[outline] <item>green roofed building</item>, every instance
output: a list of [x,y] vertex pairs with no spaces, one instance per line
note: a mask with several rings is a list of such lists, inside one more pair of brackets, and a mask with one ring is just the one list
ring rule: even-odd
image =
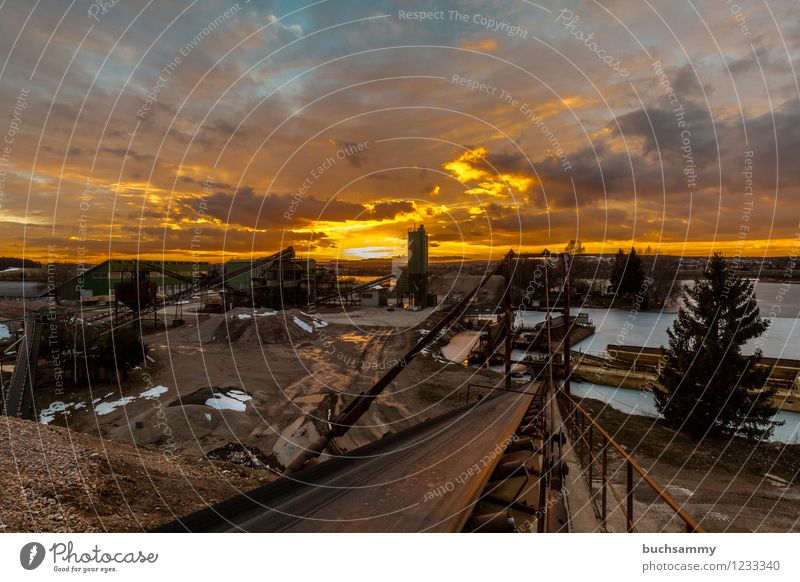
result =
[[106,300],[111,301],[115,299],[115,287],[116,283],[146,280],[156,285],[158,294],[166,296],[189,289],[193,285],[208,276],[209,262],[179,261],[147,261],[132,259],[110,259],[88,269],[83,273],[59,285],[55,290],[56,298],[60,300]]

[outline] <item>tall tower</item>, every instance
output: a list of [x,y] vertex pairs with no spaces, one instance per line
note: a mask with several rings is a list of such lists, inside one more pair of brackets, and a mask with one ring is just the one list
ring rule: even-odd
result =
[[417,229],[408,231],[408,269],[409,291],[410,304],[416,307],[423,308],[427,306],[428,253],[428,236],[423,224]]

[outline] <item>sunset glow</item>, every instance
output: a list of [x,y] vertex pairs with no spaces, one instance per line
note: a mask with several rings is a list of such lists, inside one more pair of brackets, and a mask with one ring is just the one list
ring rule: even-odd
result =
[[[713,51],[701,29],[683,29],[680,46],[669,37],[666,22],[678,30],[686,14],[678,7],[662,6],[665,25],[650,21],[631,8],[616,8],[640,34],[649,29],[658,48],[645,55],[635,39],[602,8],[586,5],[580,11],[581,30],[594,30],[604,52],[626,66],[616,71],[580,42],[556,11],[518,3],[503,16],[517,27],[495,35],[476,20],[415,22],[398,17],[399,2],[342,2],[335,11],[292,12],[290,3],[253,1],[221,16],[215,6],[192,6],[190,19],[178,17],[178,8],[162,3],[140,10],[120,2],[98,22],[70,12],[63,21],[40,11],[27,25],[26,42],[12,46],[2,88],[11,139],[3,158],[0,253],[37,259],[96,261],[107,256],[177,257],[192,253],[206,258],[260,256],[290,244],[316,258],[401,253],[406,230],[422,222],[429,230],[433,257],[488,257],[510,248],[527,252],[560,246],[579,238],[590,252],[609,252],[631,244],[679,254],[700,255],[716,250],[757,255],[787,255],[797,246],[797,187],[800,182],[791,135],[800,118],[794,83],[778,83],[782,46],[775,36],[758,37],[754,50],[723,33]],[[7,8],[1,23],[9,50],[30,9],[24,2]],[[733,26],[726,11],[700,3],[707,27],[722,32]],[[157,41],[151,22],[176,21]],[[753,150],[750,187],[743,174],[746,151]],[[742,218],[747,186],[754,194],[745,224]],[[764,79],[753,59],[774,63]],[[202,22],[217,22],[199,36],[195,28]]]

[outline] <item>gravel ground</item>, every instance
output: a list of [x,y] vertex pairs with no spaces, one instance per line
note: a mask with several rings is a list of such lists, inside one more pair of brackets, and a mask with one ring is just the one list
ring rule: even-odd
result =
[[[624,414],[596,400],[582,399],[582,403],[619,444],[625,447],[659,484],[664,487],[708,532],[800,532],[800,445],[785,445],[778,443],[759,443],[742,439],[708,438],[701,443],[669,428],[653,418]],[[673,519],[668,527],[664,525],[672,516],[665,504],[657,500],[646,486],[637,487],[635,515],[642,517],[646,510],[643,531],[679,531],[678,522]],[[624,491],[625,473],[620,464],[618,470],[611,470],[611,480],[616,482],[620,491]],[[596,454],[600,453],[599,439],[594,439]]]
[[50,427],[14,418],[0,417],[0,532],[78,532],[101,531],[120,532],[145,530],[240,492],[248,490],[275,479],[269,472],[223,462],[163,453],[159,451],[98,438],[59,427]]

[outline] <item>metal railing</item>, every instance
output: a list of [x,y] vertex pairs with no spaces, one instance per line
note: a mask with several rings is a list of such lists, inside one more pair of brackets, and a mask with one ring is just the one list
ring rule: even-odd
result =
[[[601,476],[600,499],[599,508],[601,523],[605,528],[608,517],[608,491],[610,490],[625,518],[627,532],[637,532],[634,516],[634,472],[638,473],[641,478],[660,499],[669,506],[684,523],[686,532],[693,533],[700,533],[704,531],[695,519],[690,516],[674,498],[670,495],[598,424],[594,418],[571,397],[559,390],[558,401],[565,422],[571,431],[576,453],[587,477],[591,498],[595,499],[593,479],[595,470],[599,471]],[[625,464],[625,493],[622,497],[608,478],[609,450],[616,452]],[[595,451],[595,437],[599,438],[600,451],[597,455]]]

